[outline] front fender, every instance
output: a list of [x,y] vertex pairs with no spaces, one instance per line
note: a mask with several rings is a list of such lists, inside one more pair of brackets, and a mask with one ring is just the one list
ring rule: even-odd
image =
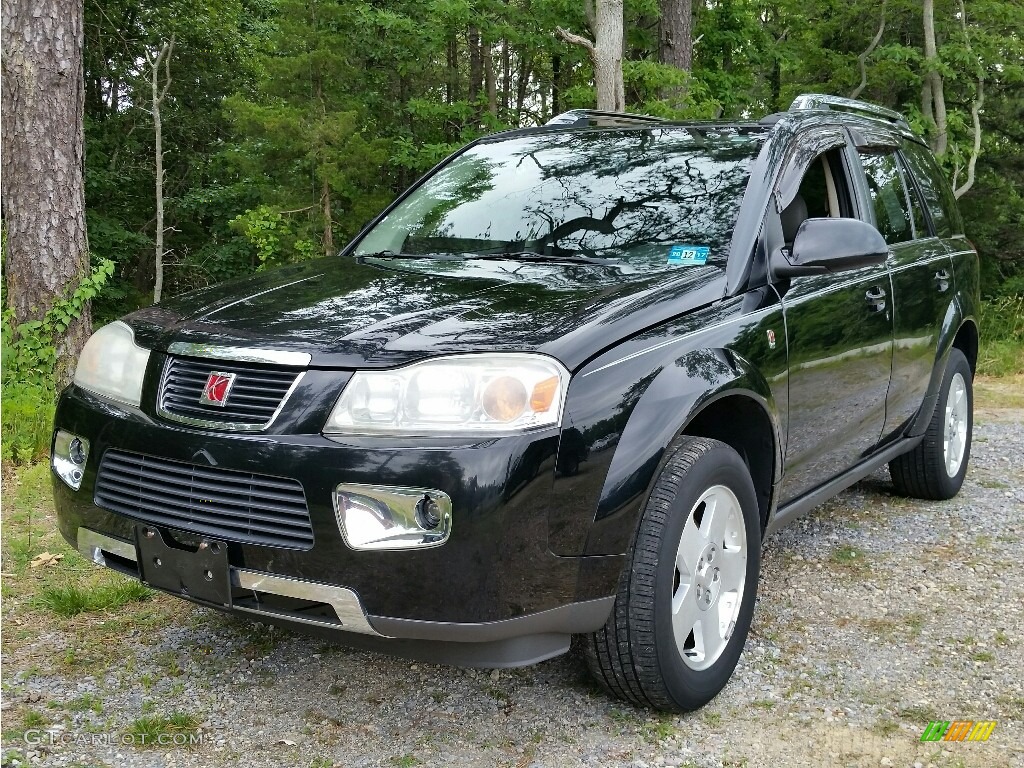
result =
[[644,502],[656,479],[671,444],[701,412],[725,396],[740,396],[753,400],[765,411],[772,425],[772,441],[776,454],[774,464],[777,482],[780,468],[779,414],[772,390],[762,374],[741,357],[726,349],[694,350],[675,360],[660,371],[635,407],[619,441],[605,480],[584,551],[586,555],[620,554],[627,550]]
[[[557,473],[554,490],[556,504],[549,512],[549,546],[554,553],[567,556],[616,555],[626,552],[642,505],[665,457],[665,450],[696,416],[723,397],[743,396],[763,410],[772,425],[776,478],[781,468],[779,436],[785,433],[779,414],[784,412],[787,389],[785,348],[768,347],[766,329],[777,328],[782,337],[781,308],[759,311],[710,328],[697,325],[692,333],[648,347],[649,354],[629,355],[609,365],[600,359],[572,379],[562,433],[574,432],[575,442],[587,445],[586,460],[578,465],[574,474]],[[699,342],[718,341],[721,345],[694,348]]]

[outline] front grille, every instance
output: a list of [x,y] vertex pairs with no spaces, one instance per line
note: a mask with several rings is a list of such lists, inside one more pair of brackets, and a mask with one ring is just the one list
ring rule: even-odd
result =
[[[258,430],[268,426],[301,373],[300,369],[254,363],[195,358],[168,357],[159,393],[158,412],[166,418],[216,428],[243,430]],[[202,404],[200,400],[211,373],[235,373],[236,377],[224,407]]]
[[145,522],[233,541],[273,546],[307,549],[313,545],[313,534],[303,489],[297,480],[196,465],[109,449],[102,458],[95,487],[95,504],[101,508]]

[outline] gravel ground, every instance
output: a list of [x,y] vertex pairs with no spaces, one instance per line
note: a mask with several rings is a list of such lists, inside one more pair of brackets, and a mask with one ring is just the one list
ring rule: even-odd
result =
[[[129,621],[111,615],[83,614],[70,621],[28,611],[17,598],[4,601],[6,634],[3,657],[3,765],[100,766],[400,766],[692,766],[1024,766],[1024,467],[1024,409],[979,409],[971,469],[962,495],[946,503],[912,501],[893,496],[886,472],[879,472],[767,541],[753,632],[731,683],[711,705],[686,717],[652,714],[606,698],[589,682],[582,659],[573,654],[526,669],[496,672],[426,665],[328,645],[303,635],[242,622],[159,595]],[[918,738],[930,720],[998,720],[987,743],[921,743]],[[146,725],[197,743],[187,747],[140,747]],[[178,729],[162,720],[176,712]]]

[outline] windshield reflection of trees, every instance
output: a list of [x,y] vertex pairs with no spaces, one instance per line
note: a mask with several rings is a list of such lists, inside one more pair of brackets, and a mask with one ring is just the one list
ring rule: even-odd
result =
[[[459,158],[391,216],[387,224],[410,229],[402,249],[411,252],[512,252],[524,250],[550,255],[576,254],[665,259],[671,245],[709,245],[712,255],[724,259],[747,180],[750,165],[759,148],[760,136],[733,132],[719,135],[691,129],[550,134],[481,145]],[[426,196],[432,197],[435,204],[425,211]]]

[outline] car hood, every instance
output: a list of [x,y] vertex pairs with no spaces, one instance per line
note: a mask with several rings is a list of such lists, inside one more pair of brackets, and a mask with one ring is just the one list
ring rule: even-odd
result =
[[174,342],[309,352],[314,367],[387,367],[442,354],[488,351],[536,351],[554,356],[572,370],[619,340],[724,296],[724,274],[714,267],[686,267],[642,272],[608,265],[502,261],[364,260],[336,257],[262,273],[196,291],[133,313],[124,319],[134,328],[138,344],[164,352]]

